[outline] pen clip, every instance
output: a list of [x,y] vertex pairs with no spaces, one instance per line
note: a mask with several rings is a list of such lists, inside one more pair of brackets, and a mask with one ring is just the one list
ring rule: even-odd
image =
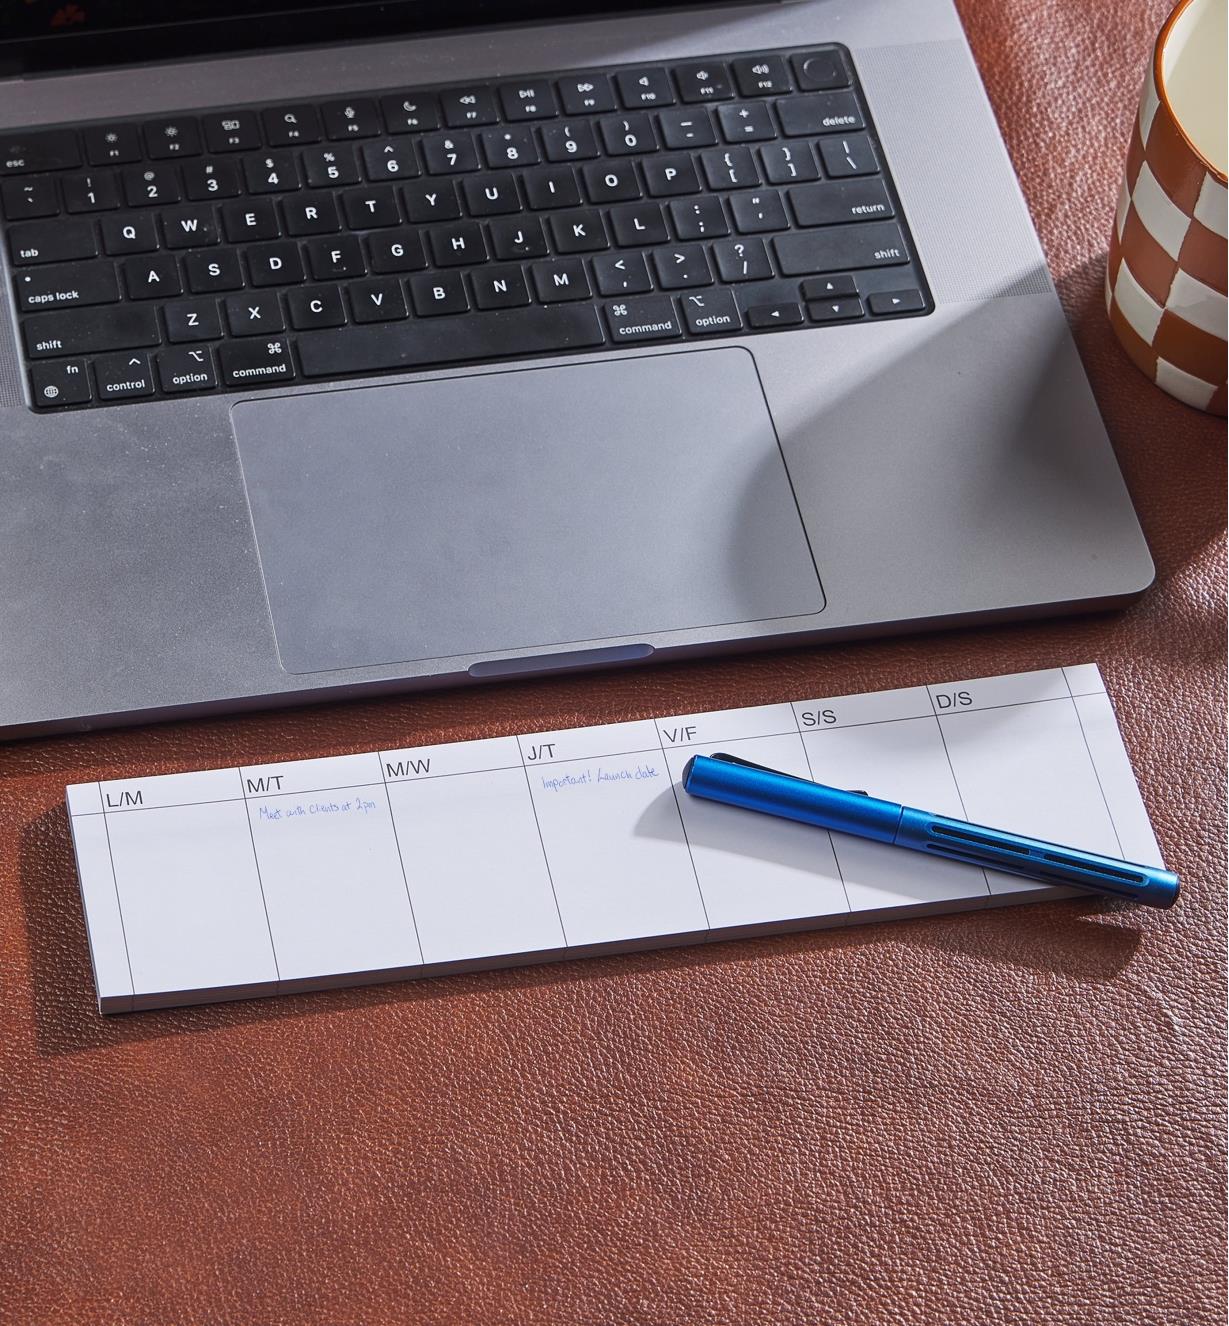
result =
[[[787,774],[781,771],[723,752],[715,752],[709,757],[720,762],[730,763],[764,772],[772,773],[780,777],[791,778],[797,781],[804,782],[813,781]],[[848,789],[851,794],[869,796],[869,793],[861,789]]]

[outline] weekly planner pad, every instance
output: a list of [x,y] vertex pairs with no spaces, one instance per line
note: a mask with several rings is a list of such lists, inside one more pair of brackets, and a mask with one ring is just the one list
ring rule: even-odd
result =
[[788,773],[1119,858],[1160,866],[1158,850],[1099,671],[1092,664],[961,682],[420,747],[69,786],[67,801],[100,1010],[114,1012],[418,976],[1070,895],[1066,890],[688,797],[679,782],[689,756],[723,750]]

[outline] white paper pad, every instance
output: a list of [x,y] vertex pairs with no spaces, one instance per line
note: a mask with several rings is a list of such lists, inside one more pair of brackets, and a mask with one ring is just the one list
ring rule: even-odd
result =
[[1162,864],[1098,668],[1088,665],[964,682],[416,748],[70,786],[67,799],[100,1010],[112,1012],[387,980],[574,956],[1065,896],[1072,892],[691,798],[678,785],[691,755],[724,749],[773,768],[942,813],[1145,864]]

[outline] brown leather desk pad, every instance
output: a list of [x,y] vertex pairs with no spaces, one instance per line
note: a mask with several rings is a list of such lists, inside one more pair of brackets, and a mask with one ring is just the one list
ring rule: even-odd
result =
[[[1034,1324],[1188,1326],[1223,1321],[1225,428],[1160,394],[1130,365],[1107,329],[1101,294],[1105,251],[1135,94],[1167,0],[962,0],[959,5],[1158,566],[1157,585],[1130,611],[1108,615],[23,743],[0,750],[0,1317],[8,1326],[80,1323],[681,1323]],[[1082,662],[1100,661],[1166,860],[1186,881],[1181,905],[1167,914],[1069,902],[351,991],[100,1020],[96,1013],[63,804],[65,782],[482,736]]]

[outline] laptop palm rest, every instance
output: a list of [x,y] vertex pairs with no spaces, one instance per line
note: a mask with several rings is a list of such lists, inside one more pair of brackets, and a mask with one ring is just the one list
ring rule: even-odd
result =
[[737,347],[241,401],[231,414],[282,667],[296,673],[561,647],[816,613],[825,603],[752,355]]

